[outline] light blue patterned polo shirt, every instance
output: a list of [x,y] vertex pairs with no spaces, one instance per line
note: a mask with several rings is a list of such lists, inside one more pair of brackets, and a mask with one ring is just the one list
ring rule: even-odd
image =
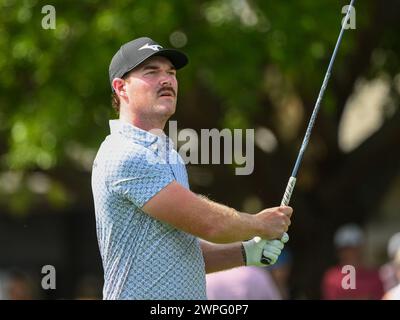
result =
[[153,218],[141,210],[145,203],[171,182],[175,180],[185,187],[189,188],[186,169],[182,159],[173,147],[172,141],[165,136],[158,136],[118,120],[110,120],[111,133],[102,144],[94,161],[92,175],[92,187],[94,199],[98,242],[104,269],[104,278],[103,299],[206,299],[206,287],[204,262],[199,243],[197,238],[170,225]]

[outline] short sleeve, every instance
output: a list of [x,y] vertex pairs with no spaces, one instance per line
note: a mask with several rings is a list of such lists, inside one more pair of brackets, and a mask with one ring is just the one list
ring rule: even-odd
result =
[[155,195],[175,179],[170,166],[150,151],[143,148],[139,148],[133,152],[125,153],[115,164],[115,169],[111,175],[108,183],[110,190],[129,200],[138,207],[141,208]]

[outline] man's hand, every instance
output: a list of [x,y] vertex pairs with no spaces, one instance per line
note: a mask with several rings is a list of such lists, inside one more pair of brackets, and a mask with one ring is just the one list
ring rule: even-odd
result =
[[286,206],[282,206],[278,207],[265,209],[254,216],[257,222],[257,226],[259,229],[256,234],[262,238],[268,240],[281,239],[284,233],[288,231],[288,227],[289,227],[291,223],[290,219],[293,212],[293,208]]
[[[245,252],[246,257],[245,262],[247,266],[253,265],[254,266],[260,266],[273,265],[277,260],[285,244],[289,238],[286,232],[283,236],[280,240],[264,240],[259,237],[256,237],[248,241],[242,242]],[[268,262],[264,263],[260,262],[263,255],[266,259],[267,257]]]

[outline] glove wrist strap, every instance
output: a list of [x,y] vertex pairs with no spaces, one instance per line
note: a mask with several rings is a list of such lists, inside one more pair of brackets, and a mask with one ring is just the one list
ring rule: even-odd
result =
[[244,264],[247,265],[247,259],[246,252],[242,241],[241,246],[241,251]]

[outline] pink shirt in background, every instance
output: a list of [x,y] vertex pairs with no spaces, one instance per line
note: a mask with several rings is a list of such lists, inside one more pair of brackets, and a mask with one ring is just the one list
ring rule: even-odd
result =
[[240,267],[228,270],[207,274],[206,278],[207,286],[207,296],[209,300],[281,300],[280,294],[270,274],[266,269],[261,267],[248,266],[246,267]]
[[345,300],[349,299],[364,300],[376,300],[381,299],[384,293],[382,283],[380,279],[379,274],[376,270],[371,270],[361,267],[357,267],[356,270],[355,289],[346,289],[342,287],[342,281],[346,274],[342,274],[342,266],[335,266],[328,270],[323,277],[322,288],[323,299],[330,300]]

